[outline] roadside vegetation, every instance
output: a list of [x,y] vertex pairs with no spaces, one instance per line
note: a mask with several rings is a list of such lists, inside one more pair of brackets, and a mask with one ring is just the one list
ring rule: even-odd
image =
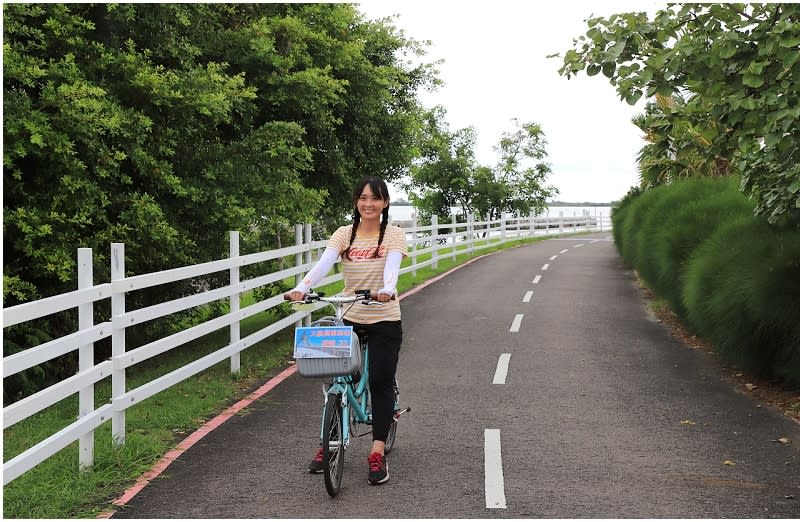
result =
[[758,376],[779,381],[790,387],[800,387],[800,229],[770,226],[765,217],[752,214],[753,203],[737,190],[738,180],[729,177],[686,179],[640,193],[634,190],[612,213],[615,243],[626,263],[637,270],[643,280],[671,309],[691,332],[707,340],[729,362]]
[[674,3],[654,13],[630,12],[587,19],[588,30],[573,41],[573,48],[564,52],[559,73],[568,78],[582,74],[605,77],[622,100],[632,105],[646,99],[644,112],[631,120],[643,133],[644,142],[638,156],[639,186],[633,187],[612,213],[616,246],[629,265],[638,271],[641,279],[692,333],[705,338],[726,361],[792,389],[800,388],[800,52],[800,5],[781,3]]

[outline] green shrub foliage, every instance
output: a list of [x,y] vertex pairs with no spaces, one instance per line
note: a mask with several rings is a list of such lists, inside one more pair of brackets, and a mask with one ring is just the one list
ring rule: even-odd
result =
[[637,256],[639,251],[638,244],[641,237],[638,232],[651,206],[657,202],[659,197],[663,192],[657,188],[652,190],[644,191],[634,202],[626,212],[622,222],[621,233],[624,239],[621,249],[621,254],[628,264],[634,267],[638,267]]
[[710,339],[727,358],[737,364],[766,376],[780,378],[796,385],[800,384],[800,267],[800,231],[793,229],[776,229],[768,225],[764,217],[743,217],[720,226],[718,230],[695,250],[688,262],[684,288],[684,301],[689,321],[701,335]]
[[670,217],[663,230],[659,233],[660,239],[654,246],[654,257],[660,259],[652,285],[658,294],[667,300],[672,310],[684,320],[687,316],[681,293],[684,282],[687,261],[692,252],[720,226],[740,217],[753,215],[753,202],[740,193],[732,182],[726,189],[702,199],[695,200],[682,205]]
[[665,190],[657,190],[658,195],[648,209],[636,229],[636,265],[640,275],[657,293],[661,294],[658,284],[658,278],[663,260],[660,256],[657,246],[663,242],[663,234],[672,228],[671,219],[680,208],[697,200],[704,200],[710,195],[725,190],[720,179],[708,177],[677,181]]
[[727,360],[743,368],[796,385],[800,384],[800,231],[791,226],[779,227],[769,224],[766,217],[753,215],[754,203],[738,191],[739,178],[727,177],[686,179],[652,189],[621,203],[614,213],[615,238],[620,252],[628,265],[636,269],[648,285],[671,306],[693,331],[710,341]]
[[628,210],[636,199],[643,192],[640,188],[635,186],[630,188],[627,194],[611,209],[612,233],[618,253],[622,254],[622,249],[624,238],[622,232],[624,220]]

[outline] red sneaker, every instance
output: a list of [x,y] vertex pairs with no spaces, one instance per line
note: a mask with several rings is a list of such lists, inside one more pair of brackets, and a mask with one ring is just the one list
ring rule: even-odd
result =
[[388,470],[388,464],[384,455],[374,452],[368,456],[369,471],[368,482],[372,485],[382,484],[388,481],[389,477]]
[[323,454],[323,449],[321,446],[313,460],[309,463],[308,468],[309,473],[321,473],[324,471]]

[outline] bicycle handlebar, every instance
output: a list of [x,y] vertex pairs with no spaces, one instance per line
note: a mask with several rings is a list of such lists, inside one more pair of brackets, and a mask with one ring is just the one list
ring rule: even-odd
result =
[[[296,303],[310,304],[316,301],[323,301],[332,304],[342,304],[353,303],[362,299],[367,304],[374,302],[379,302],[377,293],[370,292],[369,290],[357,290],[354,295],[340,295],[326,296],[322,293],[318,293],[310,292],[305,295],[302,301],[292,301],[291,294],[287,292],[283,295],[284,300]],[[392,295],[390,300],[395,300],[396,296]]]

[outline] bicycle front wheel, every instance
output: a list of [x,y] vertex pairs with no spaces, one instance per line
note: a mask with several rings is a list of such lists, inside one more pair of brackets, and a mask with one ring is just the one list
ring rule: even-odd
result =
[[[388,435],[385,444],[384,453],[388,454],[391,450],[395,441],[397,428],[397,418],[393,416]],[[396,415],[399,409],[399,385],[397,379],[394,379],[393,385],[394,395],[394,414]]]
[[348,421],[343,418],[341,394],[328,395],[325,407],[325,413],[323,423],[323,438],[322,442],[323,452],[323,465],[325,485],[328,493],[332,498],[338,494],[340,488],[344,470],[344,455],[345,451],[344,440],[344,423]]

